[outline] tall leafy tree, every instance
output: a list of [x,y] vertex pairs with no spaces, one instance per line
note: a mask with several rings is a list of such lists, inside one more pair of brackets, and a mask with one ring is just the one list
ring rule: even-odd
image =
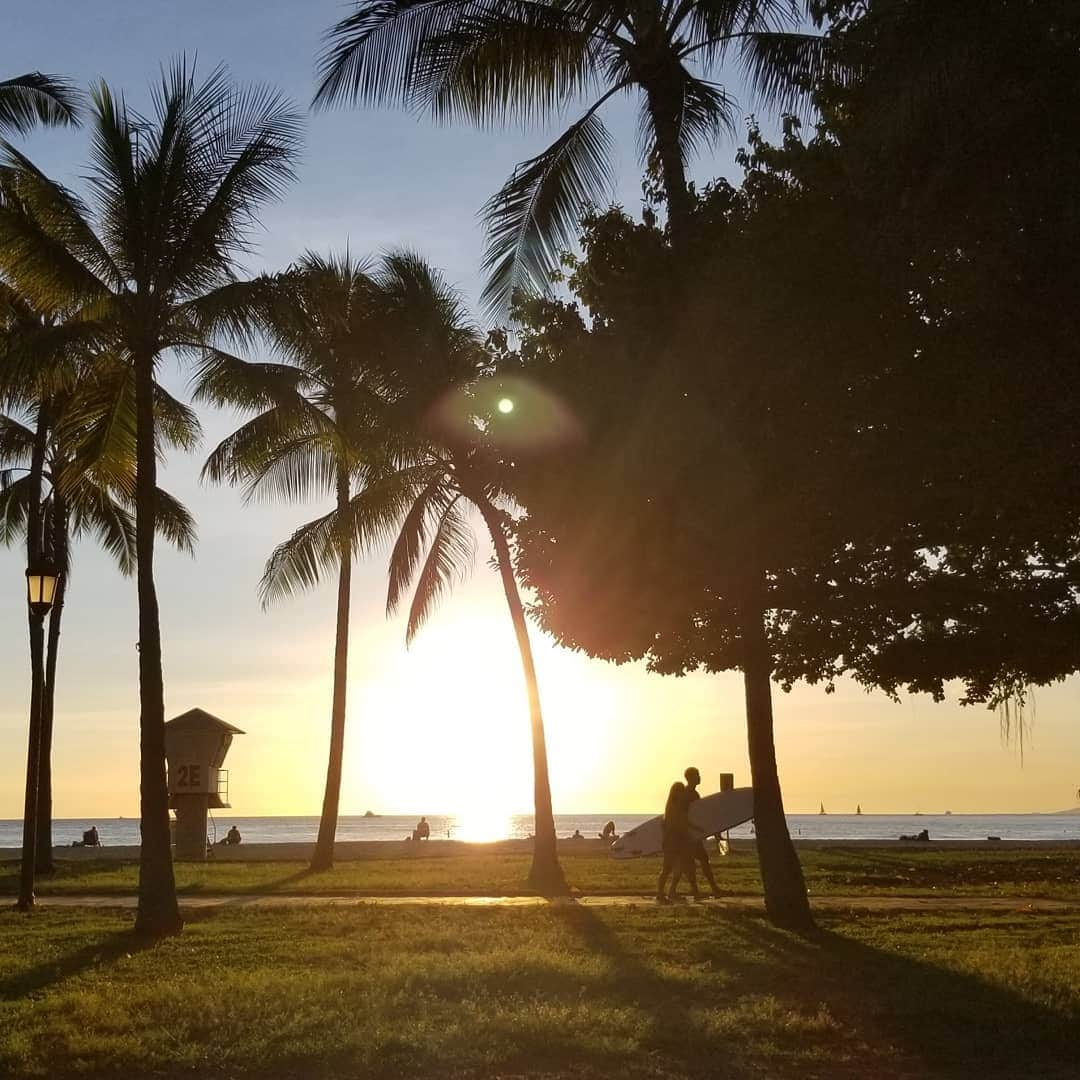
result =
[[535,613],[560,642],[618,661],[644,656],[660,672],[739,670],[742,674],[759,859],[769,916],[780,925],[803,929],[812,922],[802,873],[786,824],[774,739],[771,682],[775,678],[823,681],[841,636],[825,618],[817,634],[807,633],[793,596],[799,586],[832,568],[835,552],[856,541],[864,556],[875,517],[872,496],[881,482],[864,433],[876,370],[866,362],[876,329],[872,316],[838,334],[829,326],[834,301],[869,312],[888,303],[888,290],[859,256],[858,235],[843,235],[836,217],[792,188],[762,184],[739,192],[722,183],[707,191],[693,214],[696,242],[676,249],[659,229],[614,212],[587,222],[584,257],[570,280],[581,305],[536,299],[522,306],[522,369],[576,413],[587,435],[551,461],[515,461],[515,485],[527,512],[516,524],[521,575],[537,594]]
[[59,76],[33,72],[0,81],[0,133],[25,133],[38,123],[51,126],[77,124],[79,120],[80,94],[69,81]]
[[807,31],[806,4],[797,0],[605,0],[359,0],[354,11],[331,28],[321,62],[316,105],[344,102],[397,103],[446,121],[460,119],[483,126],[504,122],[547,122],[573,109],[583,110],[549,147],[521,164],[482,210],[489,234],[484,266],[491,276],[484,297],[493,309],[503,309],[515,288],[544,287],[561,251],[571,247],[582,203],[606,199],[611,189],[613,141],[601,119],[602,108],[616,96],[635,95],[640,102],[639,150],[664,194],[673,234],[683,237],[692,203],[686,168],[692,156],[734,129],[740,106],[717,76],[739,69],[760,106],[791,109],[830,66],[827,41]]
[[332,867],[341,788],[346,714],[351,574],[356,551],[351,506],[356,483],[363,480],[372,402],[378,395],[379,334],[377,288],[366,267],[349,256],[325,258],[309,252],[285,275],[259,281],[258,319],[281,363],[248,363],[224,354],[210,356],[198,385],[197,396],[214,404],[261,410],[213,450],[202,472],[207,480],[243,485],[245,498],[302,502],[324,497],[333,501],[333,510],[305,524],[275,550],[266,567],[260,589],[264,606],[281,595],[317,585],[323,571],[336,570],[338,578],[330,743],[326,785],[312,870]]
[[259,209],[291,180],[301,121],[286,101],[264,88],[236,88],[220,67],[200,81],[186,62],[179,62],[161,76],[149,115],[138,114],[103,83],[92,90],[89,203],[46,176],[12,146],[4,144],[2,167],[19,192],[19,203],[0,208],[0,270],[33,304],[77,304],[98,325],[112,352],[131,366],[135,393],[136,463],[135,501],[139,630],[142,840],[137,930],[153,934],[176,932],[182,925],[176,900],[169,831],[164,746],[164,694],[159,614],[153,569],[157,476],[154,372],[167,352],[199,357],[213,343],[214,330],[239,318],[247,294],[236,278],[235,258],[246,248]]
[[[49,398],[30,401],[26,425],[16,417],[0,415],[0,544],[10,545],[26,535],[33,495],[31,469],[38,413],[43,410],[48,419],[43,475],[46,488],[40,507],[43,552],[61,574],[47,622],[37,799],[37,874],[52,871],[52,789],[51,764],[61,624],[69,593],[74,543],[85,537],[94,539],[114,560],[125,577],[135,570],[135,533],[133,512],[135,440],[133,386],[128,367],[118,367],[107,375],[84,374],[75,390],[54,392]],[[191,448],[199,429],[192,412],[158,387],[155,406],[162,443]],[[157,531],[183,551],[194,552],[195,524],[187,510],[166,492],[158,490]]]

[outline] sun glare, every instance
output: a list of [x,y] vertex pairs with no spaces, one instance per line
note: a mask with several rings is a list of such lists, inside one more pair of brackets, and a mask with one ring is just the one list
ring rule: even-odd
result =
[[501,414],[507,415],[513,412],[515,406],[512,399],[504,397],[498,401],[498,408]]
[[494,807],[477,806],[458,813],[452,835],[453,839],[471,842],[487,842],[503,839],[511,835],[513,824],[513,815]]

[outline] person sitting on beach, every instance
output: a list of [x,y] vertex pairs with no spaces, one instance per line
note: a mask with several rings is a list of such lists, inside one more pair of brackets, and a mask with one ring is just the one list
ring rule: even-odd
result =
[[585,838],[579,829],[575,829],[571,839],[576,840],[580,840]]
[[235,824],[235,823],[229,829],[225,839],[228,845],[238,845],[243,841],[240,832]]
[[84,831],[81,841],[72,841],[72,847],[101,847],[99,835],[95,825],[89,829]]
[[[711,888],[713,895],[718,898],[720,894],[714,875],[708,853],[703,840],[697,840],[692,847],[694,860],[700,867]],[[686,769],[684,775],[686,780],[688,805],[701,798],[698,788],[701,782],[700,773],[696,767],[691,766]]]
[[609,820],[604,826],[602,832],[598,835],[602,841],[609,842],[613,842],[617,837],[615,824],[613,820]]
[[[657,902],[671,903],[675,898],[678,885],[683,875],[689,878],[694,899],[699,899],[696,878],[692,845],[689,830],[689,803],[686,786],[680,782],[675,782],[669,792],[662,821],[663,839],[663,864],[657,887]],[[670,893],[664,892],[669,878],[671,878]]]
[[430,826],[425,817],[423,815],[413,832],[412,839],[417,841],[420,840],[426,840],[430,838]]

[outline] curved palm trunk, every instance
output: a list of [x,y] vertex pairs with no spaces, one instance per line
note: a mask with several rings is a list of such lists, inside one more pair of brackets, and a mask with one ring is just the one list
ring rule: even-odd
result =
[[660,78],[656,85],[647,89],[647,102],[656,142],[655,149],[667,205],[668,221],[672,244],[678,249],[688,238],[691,210],[691,202],[686,175],[683,149],[680,143],[679,117],[682,110],[682,100],[678,85],[669,80]]
[[66,595],[69,538],[67,508],[61,495],[53,493],[53,525],[52,556],[61,573],[49,617],[46,653],[39,764],[37,837],[36,844],[36,869],[38,874],[50,874],[54,872],[53,857],[51,758],[55,693],[61,623]]
[[[31,664],[31,685],[27,761],[21,858],[20,888],[16,908],[28,911],[35,903],[34,892],[38,811],[37,807],[40,761],[42,707],[44,688],[44,616],[29,612],[28,627]],[[30,467],[30,501],[27,511],[27,566],[39,561],[42,552],[42,519],[41,490],[47,445],[48,421],[43,403],[39,407]]]
[[532,863],[528,880],[529,886],[544,895],[555,895],[567,892],[567,884],[558,860],[545,737],[538,683],[526,620],[517,585],[508,543],[501,523],[490,506],[480,504],[480,510],[493,541],[498,567],[516,636],[528,693],[534,772],[534,842]]
[[778,774],[774,741],[771,690],[772,658],[765,628],[765,606],[762,577],[742,613],[743,663],[749,753],[754,795],[756,842],[767,914],[776,925],[793,930],[808,930],[814,926],[801,866],[788,831]]
[[342,553],[339,573],[330,746],[326,785],[316,847],[310,866],[313,872],[332,868],[342,780],[348,667],[348,647],[351,589],[351,538],[344,526],[349,501],[350,487],[347,473],[339,468],[337,480],[337,509],[343,528],[340,540]]
[[136,421],[136,535],[139,624],[141,837],[138,908],[135,925],[138,932],[156,936],[180,932],[183,925],[177,903],[171,846],[165,752],[163,671],[159,612],[153,573],[156,502],[156,467],[153,396],[153,355],[137,356],[135,365]]

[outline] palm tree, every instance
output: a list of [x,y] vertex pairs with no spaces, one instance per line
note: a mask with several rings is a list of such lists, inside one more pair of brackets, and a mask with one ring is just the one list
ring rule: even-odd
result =
[[275,93],[233,87],[220,67],[200,83],[183,60],[161,76],[150,117],[135,113],[103,83],[92,91],[91,125],[90,205],[51,179],[6,143],[1,166],[18,192],[18,202],[0,207],[0,271],[31,302],[47,308],[63,304],[80,307],[97,325],[111,352],[131,366],[134,385],[136,449],[135,505],[139,618],[141,832],[139,906],[135,929],[150,934],[176,933],[182,926],[176,899],[170,843],[164,748],[164,694],[159,614],[153,571],[154,537],[157,508],[157,443],[154,406],[155,369],[165,352],[197,357],[212,347],[215,331],[242,317],[248,292],[236,279],[234,258],[245,248],[259,207],[280,193],[290,179],[299,136],[299,118]]
[[[51,752],[61,624],[70,581],[73,542],[90,535],[114,558],[121,573],[128,577],[135,569],[133,383],[126,365],[103,378],[91,372],[84,373],[77,388],[29,404],[29,427],[13,417],[0,415],[0,544],[9,546],[26,533],[33,497],[30,468],[39,415],[47,417],[46,449],[42,477],[49,488],[39,507],[44,555],[61,572],[48,619],[40,729],[35,860],[37,874],[52,872],[52,803]],[[155,407],[163,444],[190,447],[198,436],[198,425],[193,413],[158,386]],[[172,496],[158,490],[157,532],[184,551],[194,551],[195,525],[188,511]]]
[[762,106],[791,111],[828,67],[827,39],[800,31],[808,4],[799,0],[362,0],[328,32],[328,47],[320,58],[316,106],[345,102],[399,103],[444,121],[462,119],[485,127],[502,121],[528,123],[560,118],[566,109],[584,103],[584,109],[551,145],[519,166],[483,209],[489,235],[484,267],[491,275],[484,296],[491,309],[502,311],[514,289],[545,286],[561,252],[572,246],[583,204],[607,197],[611,190],[613,142],[599,115],[604,105],[618,95],[636,94],[640,101],[639,150],[665,195],[673,238],[683,238],[693,201],[685,170],[690,156],[736,128],[738,102],[714,77],[735,62]]
[[268,562],[260,589],[264,608],[282,594],[317,585],[323,570],[336,569],[338,581],[330,746],[325,792],[312,870],[328,870],[333,864],[342,775],[346,711],[351,573],[355,550],[350,509],[354,479],[363,475],[367,420],[377,393],[378,334],[376,288],[365,267],[347,255],[328,259],[309,252],[286,275],[260,281],[259,319],[267,338],[284,363],[246,363],[221,353],[208,359],[197,389],[198,399],[260,411],[214,449],[203,470],[204,479],[243,486],[245,498],[296,501],[322,497],[335,501],[332,511],[306,523],[275,550]]
[[[412,586],[406,633],[409,643],[446,593],[470,569],[476,547],[467,509],[477,511],[490,537],[518,645],[527,691],[533,752],[535,835],[529,884],[548,896],[567,889],[557,855],[545,734],[538,683],[525,614],[517,584],[509,543],[509,513],[514,501],[504,485],[504,469],[486,437],[483,421],[487,396],[480,392],[481,379],[489,370],[488,355],[475,328],[468,322],[459,296],[422,259],[404,252],[387,258],[376,277],[387,308],[387,369],[391,373],[390,394],[380,423],[392,450],[374,470],[365,489],[352,502],[357,530],[379,526],[366,540],[376,541],[390,523],[397,534],[389,564],[388,613],[395,612]],[[293,569],[285,563],[278,574],[286,584]]]
[[78,125],[79,118],[80,95],[70,82],[62,77],[35,72],[0,81],[0,132],[25,133],[36,123],[52,126],[63,125]]

